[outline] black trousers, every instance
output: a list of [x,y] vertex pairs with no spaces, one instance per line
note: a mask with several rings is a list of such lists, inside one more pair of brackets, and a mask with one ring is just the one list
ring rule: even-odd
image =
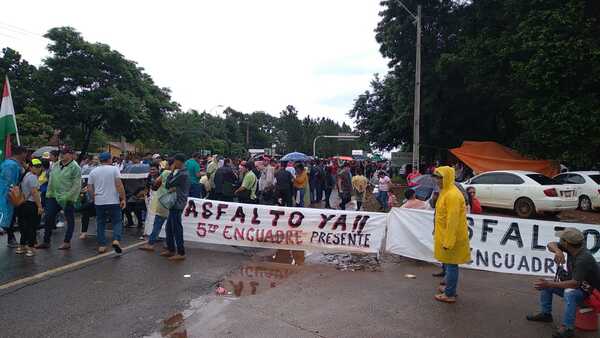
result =
[[126,207],[124,213],[126,217],[128,226],[133,226],[134,224],[132,213],[134,213],[139,222],[137,227],[143,227],[144,220],[143,219],[143,211],[147,209],[144,201],[133,201],[131,202],[127,202]]
[[325,207],[327,208],[331,208],[330,202],[331,192],[332,194],[332,189],[330,188],[325,188],[325,203],[326,203]]
[[341,202],[340,203],[340,208],[341,210],[345,210],[345,205],[351,201],[351,193],[349,192],[341,192],[340,195]]
[[81,224],[82,222],[81,232],[86,233],[87,233],[89,225],[90,219],[91,217],[95,217],[96,215],[96,209],[94,204],[89,202],[86,206],[81,209]]
[[17,221],[20,228],[21,237],[20,240],[20,245],[26,245],[32,247],[35,245],[36,237],[36,232],[38,227],[40,223],[41,218],[37,211],[37,207],[35,203],[31,201],[27,201],[17,208]]
[[[275,197],[277,202],[276,204],[283,206],[293,207],[292,192],[293,191],[285,190],[276,190]],[[281,202],[278,201],[282,200],[281,201]]]

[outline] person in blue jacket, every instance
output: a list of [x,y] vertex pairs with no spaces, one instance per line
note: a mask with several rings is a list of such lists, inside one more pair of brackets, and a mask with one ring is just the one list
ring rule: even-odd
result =
[[[20,178],[24,170],[24,164],[27,156],[27,152],[26,148],[19,146],[13,148],[13,156],[3,161],[0,165],[0,228],[9,229],[13,223],[14,209],[13,205],[8,201],[8,194],[12,186],[15,186],[19,184]],[[8,237],[9,246],[17,245],[14,236],[11,231],[7,231],[9,236]]]

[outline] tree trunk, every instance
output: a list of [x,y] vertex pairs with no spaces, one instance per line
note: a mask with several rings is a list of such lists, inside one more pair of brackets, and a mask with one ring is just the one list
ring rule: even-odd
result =
[[80,162],[84,159],[87,154],[88,149],[91,142],[91,138],[93,133],[93,128],[92,128],[88,126],[83,128],[84,134],[83,146],[82,147],[81,152],[78,158],[78,162]]

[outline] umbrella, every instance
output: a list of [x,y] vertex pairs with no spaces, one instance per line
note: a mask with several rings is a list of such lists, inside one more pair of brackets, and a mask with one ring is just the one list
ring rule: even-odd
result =
[[345,161],[352,161],[353,159],[352,157],[348,156],[340,156],[336,157],[337,159]]
[[123,168],[122,173],[127,174],[149,173],[150,169],[150,166],[146,164],[140,163],[138,164],[132,164],[128,165]]
[[427,200],[436,189],[438,189],[437,182],[435,178],[431,175],[427,174],[423,175],[417,177],[412,181],[417,185],[411,188],[415,190],[417,198],[423,200]]
[[287,154],[281,158],[281,161],[308,161],[309,159],[310,158],[306,155],[302,153],[298,152],[294,152]]
[[41,158],[45,152],[50,152],[56,150],[58,150],[58,147],[52,146],[45,146],[36,150],[32,155],[33,158]]

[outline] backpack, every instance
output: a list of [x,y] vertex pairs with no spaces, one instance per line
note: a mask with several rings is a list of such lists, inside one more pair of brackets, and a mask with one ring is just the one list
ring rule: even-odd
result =
[[25,203],[25,198],[19,186],[11,186],[8,192],[7,196],[8,200],[15,208],[18,207],[24,203]]

